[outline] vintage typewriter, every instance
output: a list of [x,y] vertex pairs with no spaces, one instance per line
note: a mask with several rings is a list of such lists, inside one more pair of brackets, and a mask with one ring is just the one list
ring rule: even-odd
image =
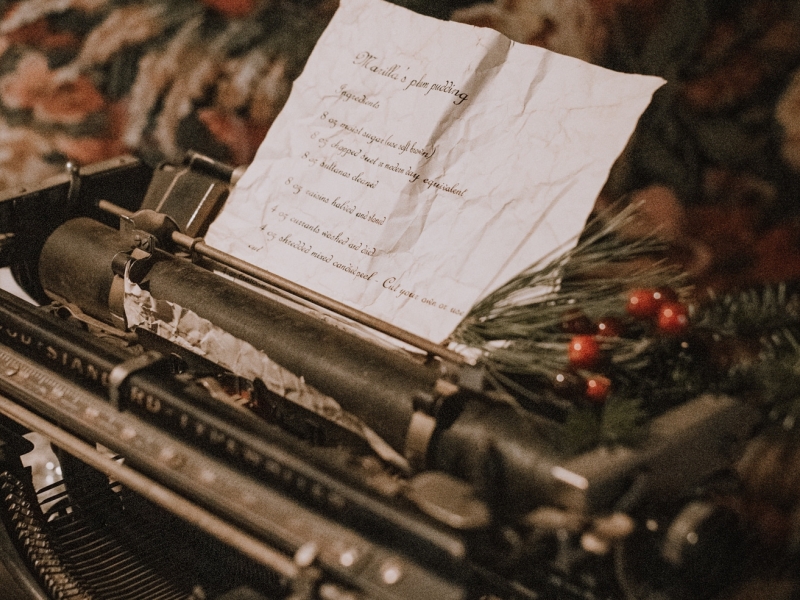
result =
[[[600,448],[574,456],[561,456],[548,442],[553,415],[521,412],[486,389],[483,372],[449,351],[407,337],[205,245],[199,235],[225,199],[238,171],[194,153],[182,164],[153,168],[129,156],[66,173],[33,187],[8,191],[0,198],[1,260],[39,307],[0,290],[0,544],[7,567],[30,598],[150,600],[377,599],[579,599],[712,597],[734,579],[747,555],[747,537],[734,512],[712,498],[731,486],[731,469],[757,428],[758,414],[730,397],[702,396],[656,416],[644,441],[633,448]],[[163,302],[184,308],[269,357],[337,404],[336,418],[286,398],[264,383],[165,339],[149,328],[129,326],[123,308],[126,280]],[[38,432],[52,444],[62,477],[42,488],[22,462],[32,449],[27,433]],[[419,348],[416,354],[388,347],[328,318],[335,311]]]

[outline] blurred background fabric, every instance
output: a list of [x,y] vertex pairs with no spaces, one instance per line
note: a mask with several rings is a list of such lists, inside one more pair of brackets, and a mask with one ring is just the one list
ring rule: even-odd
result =
[[[494,28],[520,43],[535,44],[616,70],[657,75],[669,81],[656,95],[598,200],[600,206],[619,200],[642,201],[646,217],[674,247],[674,255],[701,286],[726,289],[800,277],[800,4],[794,0],[509,0],[472,4],[467,0],[397,0],[415,12]],[[68,159],[81,166],[130,151],[153,163],[180,159],[189,148],[233,164],[248,163],[287,98],[293,82],[338,4],[335,0],[22,0],[0,2],[0,188],[20,185],[62,171]]]

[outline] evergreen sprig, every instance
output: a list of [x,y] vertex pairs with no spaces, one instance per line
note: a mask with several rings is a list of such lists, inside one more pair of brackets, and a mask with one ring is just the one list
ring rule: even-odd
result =
[[800,297],[782,283],[757,290],[753,289],[718,297],[711,295],[710,300],[697,309],[694,319],[697,329],[709,332],[714,341],[714,350],[723,366],[715,382],[716,390],[742,398],[760,407],[769,421],[778,422],[786,429],[794,428],[800,416]]
[[[726,393],[760,405],[765,417],[791,428],[800,417],[800,298],[783,284],[721,296],[709,294],[704,301],[689,305],[690,324],[678,336],[661,330],[656,322],[626,314],[627,303],[633,291],[671,289],[686,303],[689,291],[684,274],[664,257],[667,249],[655,234],[631,239],[622,234],[636,218],[637,206],[628,206],[620,211],[595,217],[577,244],[544,257],[475,305],[453,334],[452,340],[478,351],[490,379],[513,394],[524,408],[539,411],[560,421],[558,447],[567,454],[586,451],[600,444],[635,444],[651,418],[705,392]],[[617,317],[625,326],[621,335],[609,337],[594,336],[604,359],[589,370],[569,364],[568,347],[576,333],[565,326],[576,315],[592,324],[608,317]],[[610,394],[599,403],[588,401],[584,391],[565,397],[554,384],[556,374],[572,374],[582,383],[599,374],[611,381]]]
[[[481,360],[490,370],[516,374],[543,375],[564,367],[565,349],[572,336],[563,330],[562,325],[570,311],[577,311],[593,320],[612,315],[624,313],[627,292],[634,288],[668,286],[674,289],[683,286],[683,278],[675,267],[662,258],[666,245],[654,235],[627,240],[620,233],[636,219],[636,205],[630,205],[612,216],[606,213],[597,216],[587,225],[586,232],[574,247],[558,251],[541,259],[476,304],[452,335],[453,341],[481,351]],[[603,349],[611,352],[614,362],[636,362],[648,344],[646,340],[619,337],[602,341]]]

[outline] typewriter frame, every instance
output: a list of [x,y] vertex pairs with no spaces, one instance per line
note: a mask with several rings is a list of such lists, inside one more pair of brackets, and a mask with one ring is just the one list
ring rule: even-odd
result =
[[[186,352],[147,338],[144,354],[133,355],[84,331],[95,317],[85,318],[80,326],[0,294],[0,381],[3,442],[12,449],[7,469],[18,476],[31,503],[36,498],[17,459],[27,447],[20,433],[39,429],[71,455],[187,521],[192,533],[241,555],[252,577],[216,598],[264,598],[247,583],[268,581],[268,593],[281,597],[349,600],[353,598],[614,598],[666,593],[680,599],[697,591],[687,549],[678,536],[695,526],[739,527],[729,513],[713,510],[703,499],[730,471],[738,452],[757,427],[758,415],[729,398],[701,397],[657,418],[651,425],[649,441],[638,449],[599,449],[563,461],[521,430],[515,414],[486,394],[480,373],[446,350],[423,346],[429,353],[430,393],[416,390],[408,400],[398,441],[388,437],[423,476],[432,465],[433,484],[411,478],[421,492],[386,498],[341,466],[343,458],[336,450],[320,453],[295,439],[298,420],[317,432],[325,427],[287,406],[280,426],[260,427],[194,384],[180,371],[187,366],[215,371]],[[154,170],[135,158],[125,157],[67,173],[35,187],[8,191],[0,197],[0,264],[10,266],[18,282],[39,302],[50,301],[37,276],[42,246],[69,218],[85,216],[112,228],[143,205],[173,213],[168,219],[133,222],[123,265],[137,259],[146,273],[154,245],[173,251],[178,265],[229,260],[194,237],[203,231],[195,214],[213,215],[223,201],[235,170],[192,154],[181,168],[165,164]],[[660,522],[657,535],[622,535],[655,552],[653,560],[676,581],[642,582],[626,571],[630,563],[593,547],[591,534],[604,517],[629,513],[640,523]],[[512,482],[501,501],[487,496],[479,473],[498,451],[511,457],[503,469],[526,480],[517,486]],[[69,597],[61,579],[46,576],[29,553],[27,559],[52,597]],[[475,427],[488,432],[482,462],[461,460],[472,444]],[[182,418],[215,430],[219,439],[178,435]],[[89,314],[109,297],[90,289],[80,303]],[[55,253],[80,264],[81,242],[73,249],[61,245]],[[126,458],[123,466],[96,452],[97,443]],[[454,510],[436,487],[463,498],[462,506]],[[290,291],[330,309],[337,307],[293,287]],[[534,415],[524,426],[547,429],[547,417]],[[101,307],[97,309],[112,327],[121,317]],[[265,274],[233,262],[244,278]],[[549,556],[517,556],[519,550],[537,552],[551,548]],[[517,540],[522,523],[536,543]],[[430,457],[431,437],[446,449]],[[521,578],[514,565],[538,565]],[[733,560],[740,548],[734,540],[725,542]],[[40,381],[40,394],[26,388],[33,379]],[[343,506],[356,506],[356,515],[345,516]],[[263,472],[256,477],[246,452]],[[235,460],[225,452],[227,446],[239,449]],[[7,526],[13,526],[13,511],[5,510]],[[15,542],[24,556],[26,543],[19,536]],[[188,209],[179,202],[186,196],[195,201]],[[506,448],[506,438],[521,441]],[[623,554],[627,541],[615,544]]]

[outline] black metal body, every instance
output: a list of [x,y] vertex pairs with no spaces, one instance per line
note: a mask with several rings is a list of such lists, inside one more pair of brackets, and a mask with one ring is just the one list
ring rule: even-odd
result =
[[[360,592],[355,598],[405,598],[606,599],[624,596],[616,581],[631,578],[612,555],[581,548],[595,517],[618,511],[649,524],[648,507],[667,499],[665,524],[693,499],[714,476],[732,467],[736,451],[751,435],[758,418],[752,408],[728,398],[700,398],[653,419],[647,439],[639,447],[601,448],[576,456],[560,456],[551,440],[556,422],[489,397],[460,374],[476,374],[437,358],[424,362],[365,340],[316,317],[221,277],[186,257],[157,249],[137,264],[136,281],[159,301],[174,302],[256,348],[358,417],[400,453],[408,455],[416,421],[430,425],[421,476],[405,477],[391,493],[369,485],[363,473],[341,459],[348,453],[305,443],[286,422],[268,423],[221,400],[193,381],[198,372],[219,373],[220,368],[181,352],[190,371],[176,375],[169,360],[145,361],[118,380],[111,375],[130,362],[133,354],[0,292],[0,352],[10,347],[54,375],[69,379],[91,394],[79,408],[44,394],[22,394],[0,376],[0,393],[82,438],[116,447],[130,465],[292,556],[305,534],[319,534],[334,546],[337,538],[361,539],[383,560],[400,557],[411,565],[399,585],[381,583],[378,562],[354,574],[329,555],[316,558],[330,578]],[[0,261],[13,267],[17,280],[40,301],[53,297],[77,305],[84,313],[107,323],[119,323],[119,305],[109,301],[132,249],[142,252],[141,232],[116,225],[94,207],[103,198],[134,211],[144,196],[160,207],[168,168],[145,195],[153,170],[133,159],[124,159],[0,197],[0,227],[10,235],[0,239]],[[174,441],[199,470],[205,462],[226,475],[227,489],[200,480],[188,466],[163,465],[161,454],[148,455],[143,445],[121,443],[118,434],[126,423],[148,429],[151,440]],[[487,517],[461,529],[436,511],[447,505],[447,493],[465,489]],[[272,520],[233,502],[237,483],[275,500],[277,518]],[[685,587],[678,568],[666,584],[657,575],[654,589],[670,590],[659,598],[695,598],[703,582]],[[662,526],[656,541],[619,546],[621,552],[647,555],[663,567]],[[213,168],[185,189],[215,189],[219,199],[225,195],[218,185],[230,173]],[[415,498],[415,485],[428,473],[438,482],[457,481],[439,493]],[[172,355],[171,343],[147,333],[137,337],[143,348]],[[578,527],[539,525],[540,508],[547,518],[577,518]],[[306,598],[352,599],[322,588],[309,590]],[[103,417],[95,426],[86,412]]]

